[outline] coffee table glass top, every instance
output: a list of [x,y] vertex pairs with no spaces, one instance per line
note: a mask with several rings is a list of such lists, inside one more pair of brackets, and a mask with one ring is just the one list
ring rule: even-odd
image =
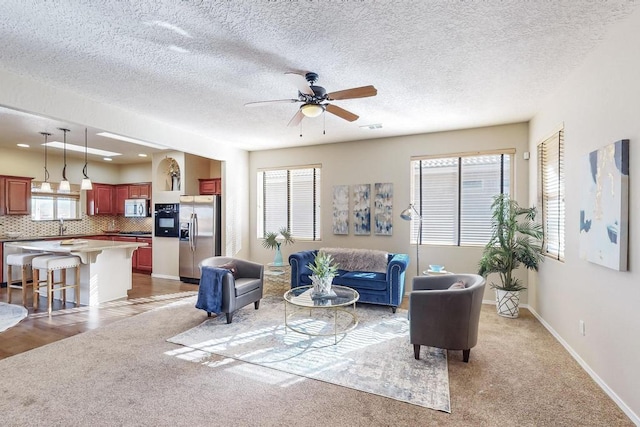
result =
[[312,286],[302,286],[291,289],[284,294],[284,300],[296,306],[307,307],[321,307],[325,308],[330,307],[338,307],[352,305],[359,299],[359,293],[353,289],[343,286],[333,285],[332,289],[336,294],[336,296],[316,299],[312,299]]

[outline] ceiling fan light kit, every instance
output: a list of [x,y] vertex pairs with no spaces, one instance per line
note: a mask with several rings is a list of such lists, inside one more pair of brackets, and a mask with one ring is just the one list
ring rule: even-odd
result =
[[298,95],[297,99],[284,99],[267,101],[251,102],[244,105],[250,107],[259,106],[276,103],[294,103],[299,102],[303,104],[289,122],[288,127],[297,126],[304,117],[314,118],[319,116],[326,111],[350,122],[357,120],[359,116],[344,109],[328,102],[329,101],[359,98],[369,97],[377,95],[377,89],[372,85],[348,89],[330,93],[326,92],[325,88],[314,85],[319,75],[313,72],[308,72],[304,75],[292,72],[287,72],[286,75],[298,89]]

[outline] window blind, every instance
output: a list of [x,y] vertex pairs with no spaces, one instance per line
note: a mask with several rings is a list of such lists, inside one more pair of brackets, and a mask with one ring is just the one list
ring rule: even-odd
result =
[[[412,161],[413,192],[416,208],[422,217],[422,235],[421,244],[460,245],[484,245],[489,241],[491,230],[491,206],[494,196],[501,193],[510,194],[511,153],[492,153],[450,157],[418,159]],[[419,224],[418,216],[414,215],[411,232],[411,243],[418,242]]]
[[537,146],[538,158],[538,175],[539,179],[538,192],[538,202],[542,215],[542,221],[544,233],[543,249],[546,255],[564,261],[564,246],[565,242],[564,223],[565,217],[564,194],[564,140],[562,129]]

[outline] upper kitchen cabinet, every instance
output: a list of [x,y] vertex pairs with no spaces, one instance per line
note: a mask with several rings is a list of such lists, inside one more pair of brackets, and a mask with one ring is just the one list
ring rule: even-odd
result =
[[115,187],[116,207],[115,205],[116,214],[123,215],[125,210],[125,200],[130,198],[129,195],[129,185],[125,184],[121,185],[116,185]]
[[221,178],[210,178],[208,179],[199,179],[199,195],[221,195]]
[[116,213],[115,202],[115,186],[107,184],[101,184],[93,183],[93,189],[87,191],[87,215],[104,215],[109,214],[111,215]]
[[128,198],[133,199],[141,198],[150,199],[151,197],[151,183],[142,183],[138,184],[128,184]]
[[29,215],[31,206],[31,184],[32,178],[8,176],[0,176],[0,214],[5,215]]

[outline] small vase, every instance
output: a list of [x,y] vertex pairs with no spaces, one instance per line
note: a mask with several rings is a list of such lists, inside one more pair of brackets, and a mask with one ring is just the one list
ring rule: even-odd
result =
[[171,179],[171,189],[172,191],[176,191],[180,190],[180,184],[179,177],[177,176],[172,176]]
[[280,248],[281,244],[279,242],[276,246],[276,251],[273,263],[274,266],[282,266],[284,265],[282,255]]
[[312,298],[324,298],[333,296],[337,295],[331,289],[333,277],[331,276],[323,277],[319,277],[312,275],[310,277],[312,281],[313,285],[312,292]]

